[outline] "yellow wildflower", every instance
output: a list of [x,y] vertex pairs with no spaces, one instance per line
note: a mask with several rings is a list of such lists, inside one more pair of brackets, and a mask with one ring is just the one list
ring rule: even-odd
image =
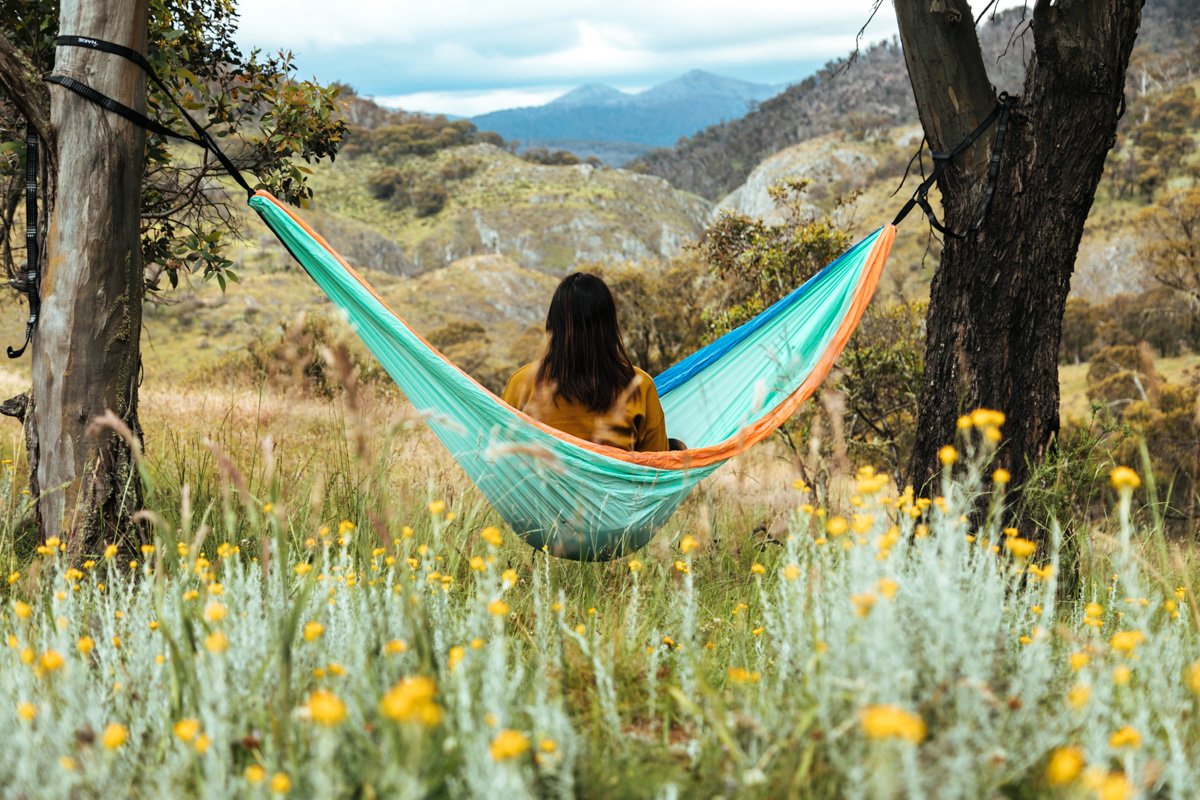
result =
[[834,516],[828,519],[826,526],[826,530],[829,535],[835,537],[845,534],[849,529],[849,524],[846,519],[840,516]]
[[1036,551],[1037,547],[1036,543],[1026,539],[1017,537],[1007,538],[1004,543],[1005,548],[1017,559],[1022,561],[1027,559]]
[[446,509],[446,503],[441,500],[436,500],[429,503],[428,508],[429,513],[434,516],[441,515]]
[[305,562],[298,564],[294,567],[294,571],[297,576],[303,576],[312,571],[312,564]]
[[16,600],[13,605],[14,612],[17,618],[23,620],[28,620],[32,615],[32,607],[28,604],[19,600]]
[[448,668],[452,670],[462,661],[465,656],[465,651],[463,647],[459,646],[452,646],[448,652],[448,661],[447,659]]
[[1127,665],[1119,665],[1113,669],[1112,679],[1115,685],[1120,686],[1126,686],[1130,683],[1132,676],[1132,671]]
[[899,584],[894,580],[887,578],[882,578],[877,581],[877,587],[880,593],[888,600],[892,600],[899,588]]
[[1200,695],[1200,660],[1197,660],[1188,667],[1186,680],[1186,684],[1191,691],[1195,694]]
[[1083,684],[1077,684],[1068,691],[1067,698],[1069,704],[1076,709],[1080,709],[1087,705],[1090,698],[1091,690],[1090,686]]
[[496,599],[489,603],[487,607],[487,612],[493,616],[502,617],[509,615],[510,607],[506,602],[500,599]]
[[1070,747],[1060,747],[1054,751],[1047,765],[1045,774],[1047,782],[1054,786],[1063,786],[1072,783],[1081,773],[1085,764],[1084,754],[1080,748],[1072,746]]
[[434,701],[436,694],[436,682],[428,677],[419,676],[401,680],[385,693],[380,703],[380,711],[388,718],[398,722],[411,722],[418,723],[431,727],[438,725],[442,718],[442,710]]
[[303,638],[307,641],[311,642],[322,636],[325,631],[324,625],[316,621],[308,621],[303,628]]
[[287,794],[291,788],[291,781],[288,775],[282,772],[277,772],[272,777],[270,784],[270,789],[272,793],[279,794]]
[[1073,671],[1078,671],[1087,666],[1090,661],[1090,656],[1086,653],[1081,651],[1070,654],[1070,666]]
[[1136,489],[1141,485],[1140,479],[1136,472],[1128,467],[1119,466],[1110,472],[1110,480],[1114,488],[1121,492],[1131,492]]
[[81,654],[86,655],[93,651],[95,644],[91,636],[82,636],[77,641],[77,649]]
[[876,594],[867,593],[851,595],[851,600],[855,610],[856,615],[860,617],[866,617],[870,612],[877,600]]
[[39,660],[39,666],[43,672],[47,673],[56,671],[64,667],[65,661],[62,655],[53,649],[47,649],[41,656]]
[[993,482],[997,485],[1002,486],[1008,484],[1011,480],[1011,474],[1007,469],[1001,468],[997,468],[992,475]]
[[1132,631],[1120,631],[1114,634],[1110,640],[1110,645],[1113,650],[1128,655],[1146,638],[1140,631],[1134,630]]
[[750,571],[752,575],[763,575],[766,571],[765,566],[760,563],[755,562],[751,567]]
[[27,702],[20,702],[17,707],[17,715],[22,721],[29,722],[33,720],[38,714],[37,708],[33,703]]
[[530,741],[523,733],[510,729],[504,729],[499,732],[491,743],[489,749],[492,758],[497,762],[515,758],[525,753],[530,748]]
[[642,562],[635,558],[629,561],[627,566],[631,573],[636,573],[640,571],[644,566]]
[[697,539],[691,535],[684,535],[680,541],[680,550],[685,555],[696,549],[699,545]]
[[265,778],[265,770],[260,765],[252,764],[245,768],[243,775],[245,779],[248,783],[255,784],[261,783]]
[[222,603],[214,601],[208,603],[204,610],[204,616],[205,620],[211,623],[221,621],[225,619],[227,615],[227,609]]
[[861,710],[859,716],[861,726],[866,737],[870,739],[902,739],[915,744],[923,741],[926,735],[926,725],[919,715],[896,706],[888,705],[872,705]]
[[1127,725],[1113,733],[1110,737],[1109,743],[1111,747],[1116,748],[1127,747],[1135,749],[1141,747],[1141,737],[1138,731]]
[[200,724],[199,720],[192,718],[188,718],[176,722],[173,727],[173,731],[176,737],[185,742],[189,742],[193,740],[200,731]]
[[403,640],[397,639],[393,639],[384,644],[384,652],[389,655],[403,653],[407,649],[407,645]]
[[227,651],[229,643],[226,634],[222,631],[218,630],[208,635],[205,639],[205,647],[210,653],[217,654],[221,654]]
[[101,743],[106,749],[115,750],[121,747],[128,740],[128,731],[126,727],[118,723],[110,723],[101,736]]
[[324,726],[331,727],[337,725],[347,717],[347,710],[343,701],[330,691],[323,689],[317,689],[309,695],[306,705],[310,716],[313,721]]
[[757,683],[761,677],[760,673],[756,671],[750,671],[741,667],[731,667],[728,671],[728,679],[733,683],[738,684]]
[[958,454],[956,448],[952,445],[946,445],[938,450],[938,458],[941,464],[947,467],[951,466],[958,461]]
[[674,563],[674,567],[679,573],[687,574],[690,570],[686,562],[677,559]]
[[796,563],[790,563],[784,567],[784,576],[788,581],[793,581],[799,578],[801,574],[801,568]]

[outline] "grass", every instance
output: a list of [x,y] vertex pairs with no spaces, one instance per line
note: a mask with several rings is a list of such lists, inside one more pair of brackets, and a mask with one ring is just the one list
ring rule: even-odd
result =
[[[1078,577],[1065,591],[1055,536],[1029,561],[1014,557],[994,515],[969,526],[959,514],[990,491],[965,439],[962,466],[937,504],[917,504],[868,471],[838,479],[855,487],[829,503],[793,487],[790,465],[767,446],[714,475],[637,559],[598,564],[567,563],[536,554],[508,532],[401,400],[385,395],[344,395],[331,402],[279,394],[268,387],[175,392],[149,384],[144,391],[153,550],[127,541],[116,555],[73,564],[11,523],[0,534],[0,572],[15,575],[0,594],[0,729],[9,732],[0,759],[0,784],[20,797],[169,796],[262,797],[287,786],[289,796],[738,797],[1183,797],[1200,777],[1200,651],[1195,553],[1165,540],[1126,497],[1109,518],[1090,523]],[[9,524],[20,515],[19,463],[0,466]],[[1050,760],[1077,755],[1088,767],[1059,786]]]

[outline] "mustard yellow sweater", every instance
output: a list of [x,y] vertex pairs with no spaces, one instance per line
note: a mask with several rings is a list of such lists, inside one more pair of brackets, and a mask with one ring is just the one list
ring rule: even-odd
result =
[[533,362],[522,367],[511,377],[502,395],[504,401],[547,425],[588,441],[632,451],[665,451],[669,449],[663,410],[652,378],[642,370],[635,368],[635,377],[630,386],[607,412],[596,412],[581,404],[564,400],[546,386],[536,384],[539,362]]

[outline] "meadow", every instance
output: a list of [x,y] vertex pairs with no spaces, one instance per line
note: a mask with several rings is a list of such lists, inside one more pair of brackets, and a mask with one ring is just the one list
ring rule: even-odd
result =
[[0,794],[7,798],[154,797],[508,797],[1085,798],[1190,797],[1200,782],[1200,619],[1194,550],[1163,537],[1152,486],[1127,470],[1096,478],[1111,512],[1076,525],[1069,549],[1058,531],[1036,544],[1002,527],[1005,476],[987,466],[1002,421],[991,411],[966,417],[937,498],[920,500],[864,465],[811,487],[799,482],[784,449],[766,445],[713,476],[646,550],[607,564],[578,564],[536,553],[507,531],[398,396],[346,390],[330,402],[262,387],[144,391],[146,537],[70,558],[65,543],[39,543],[25,519],[19,449],[1,465],[0,578]]

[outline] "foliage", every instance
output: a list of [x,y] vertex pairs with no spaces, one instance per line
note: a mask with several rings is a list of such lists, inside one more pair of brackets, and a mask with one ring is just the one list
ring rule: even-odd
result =
[[1154,474],[1170,486],[1170,496],[1164,499],[1169,517],[1186,520],[1188,533],[1195,533],[1189,525],[1200,516],[1200,384],[1195,376],[1182,383],[1170,383],[1155,371],[1153,355],[1144,343],[1140,347],[1128,346],[1109,347],[1094,356],[1088,375],[1088,396],[1095,403],[1102,403],[1105,413],[1116,422],[1101,432],[1107,456],[1113,462],[1137,463],[1144,447]]
[[1145,341],[1162,357],[1173,357],[1185,351],[1200,349],[1200,318],[1196,313],[1194,301],[1173,289],[1161,286],[1138,294],[1119,294],[1101,303],[1091,303],[1081,298],[1069,298],[1065,309],[1059,357],[1059,363],[1082,363],[1090,360],[1103,349],[1116,346],[1132,346]]
[[[840,360],[835,380],[840,397],[824,410],[810,403],[780,432],[796,453],[817,442],[827,458],[836,451],[855,460],[880,464],[895,472],[907,458],[914,439],[916,399],[923,369],[925,305],[903,302],[886,308],[877,303],[870,307]],[[697,250],[717,279],[721,290],[705,314],[711,339],[748,321],[843,253],[849,245],[849,237],[831,215],[820,215],[804,202],[805,181],[790,181],[771,187],[772,196],[786,214],[783,223],[776,225],[724,212],[708,229]],[[835,435],[821,435],[829,427]]]
[[785,220],[777,225],[725,211],[709,226],[696,252],[721,280],[726,291],[720,307],[707,315],[713,339],[749,320],[811,277],[846,250],[850,242],[848,234],[831,217],[812,210],[804,201],[808,180],[788,180],[770,187],[771,197],[785,213]]
[[663,262],[625,262],[613,265],[593,264],[580,267],[603,276],[617,300],[618,316],[626,347],[635,364],[652,374],[661,372],[699,348],[708,332],[704,314],[721,299],[715,281],[703,263],[692,257],[685,256]]
[[418,218],[433,216],[441,211],[448,199],[446,187],[437,179],[418,169],[409,166],[398,168],[386,167],[371,174],[367,181],[368,189],[376,199],[389,201],[393,208],[398,209],[412,208]]
[[475,321],[452,319],[428,334],[428,341],[453,363],[461,368],[493,392],[500,393],[510,375],[507,366],[494,363],[492,356],[492,342],[483,325]]
[[[268,55],[256,50],[245,55],[236,44],[237,12],[231,0],[150,0],[148,60],[170,90],[219,142],[239,167],[285,201],[301,205],[311,197],[306,164],[335,157],[346,131],[337,103],[337,89],[294,79],[292,53]],[[240,202],[227,195],[220,165],[206,153],[199,156],[191,146],[148,133],[146,146],[147,164],[143,185],[142,245],[148,288],[156,291],[164,274],[174,287],[181,271],[195,272],[222,285],[237,278],[225,253],[229,242],[240,237]],[[57,4],[40,0],[6,0],[0,7],[5,33],[39,71],[51,71],[57,27]],[[148,81],[148,113],[175,130],[189,130],[171,101]],[[4,229],[7,236],[15,219],[11,199],[22,189],[14,179],[4,187]],[[13,138],[19,131],[0,130],[1,140]]]
[[[376,360],[348,350],[335,333],[326,317],[300,315],[296,320],[279,326],[279,336],[275,339],[254,339],[244,349],[240,348],[205,371],[213,377],[240,380],[251,377],[255,384],[265,383],[278,390],[297,392],[328,400],[341,393],[346,376],[342,372],[353,371],[355,384],[368,383],[390,388],[393,384]],[[338,358],[346,361],[346,369],[338,369]]]
[[1134,112],[1133,119],[1124,129],[1113,159],[1110,182],[1116,196],[1125,199],[1138,196],[1148,201],[1167,185],[1174,172],[1181,171],[1187,157],[1196,151],[1192,131],[1200,127],[1200,104],[1194,88],[1185,85],[1147,97]]
[[430,156],[447,149],[480,143],[488,143],[503,147],[503,140],[495,133],[479,132],[469,120],[449,120],[440,115],[430,116],[415,114],[402,114],[399,121],[371,129],[361,130],[347,143],[346,153],[351,156],[371,155],[385,163],[396,163],[410,156]]
[[[209,501],[177,495],[156,509],[153,540],[70,562],[52,542],[20,557],[0,591],[0,694],[0,784],[18,795],[60,798],[94,794],[235,797],[276,793],[307,797],[773,796],[892,798],[904,796],[985,797],[1187,795],[1200,779],[1200,637],[1195,577],[1157,556],[1162,531],[1135,518],[1132,481],[1122,479],[1113,522],[1095,534],[1081,578],[1068,592],[1060,586],[1058,538],[1038,546],[1002,531],[1003,490],[986,478],[987,449],[945,471],[941,497],[932,503],[889,491],[887,476],[864,469],[850,479],[861,502],[850,516],[815,505],[804,489],[790,493],[787,540],[765,547],[729,516],[716,517],[718,542],[700,524],[624,562],[578,565],[535,556],[491,520],[477,495],[440,479],[395,510],[391,525],[353,507],[338,508],[315,473],[280,468],[254,483],[220,459],[223,491]],[[982,497],[989,512],[973,527],[962,514]],[[403,441],[406,470],[414,442]]]
[[[1181,293],[1189,299],[1195,320],[1195,311],[1200,308],[1200,187],[1167,193],[1158,203],[1139,213],[1139,222],[1149,230],[1150,238],[1142,247],[1140,254],[1149,267],[1149,274],[1163,286]],[[1196,125],[1200,128],[1200,110]]]

